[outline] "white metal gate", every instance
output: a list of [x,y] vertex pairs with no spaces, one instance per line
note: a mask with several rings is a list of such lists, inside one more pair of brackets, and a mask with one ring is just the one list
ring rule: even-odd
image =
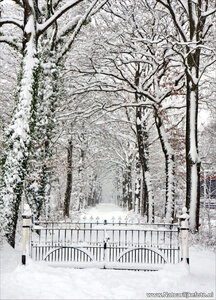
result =
[[69,265],[80,268],[92,267],[117,269],[156,270],[160,269],[166,263],[178,263],[180,260],[180,252],[179,229],[177,224],[149,224],[137,222],[120,221],[106,222],[108,221],[100,222],[92,220],[88,222],[84,221],[75,222],[69,221],[40,221],[32,223],[30,238],[30,255],[34,261],[45,261],[54,264]]

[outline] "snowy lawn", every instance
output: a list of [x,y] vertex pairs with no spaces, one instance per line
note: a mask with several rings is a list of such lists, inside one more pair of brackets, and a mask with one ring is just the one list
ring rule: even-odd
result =
[[[215,299],[216,294],[215,291],[215,253],[208,250],[190,249],[190,273],[183,264],[173,265],[166,265],[164,269],[156,272],[152,272],[116,270],[84,269],[77,269],[58,267],[52,267],[43,262],[38,263],[34,262],[29,259],[27,266],[20,265],[21,255],[20,251],[12,249],[6,242],[1,248],[1,299],[167,299],[171,298],[180,299],[184,299],[192,295],[186,294],[182,294],[175,295],[170,293],[183,293],[187,292],[192,293],[206,293],[194,295],[191,299],[199,299],[203,298],[210,299]],[[108,206],[101,206],[97,209],[93,208],[88,213],[95,216],[99,213],[105,218],[113,217],[113,210],[108,208]],[[148,295],[148,293],[163,293],[159,295]],[[125,212],[119,211],[114,215],[121,213],[121,217]]]

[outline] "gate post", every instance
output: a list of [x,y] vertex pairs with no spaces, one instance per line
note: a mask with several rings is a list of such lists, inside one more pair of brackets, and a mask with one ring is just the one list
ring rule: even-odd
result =
[[182,211],[182,215],[179,216],[180,229],[181,233],[181,261],[185,262],[185,263],[189,264],[189,245],[188,241],[189,233],[189,216],[187,213],[187,208],[185,207],[183,207]]
[[[103,257],[104,269],[106,269],[107,257],[107,247],[109,239],[109,238],[107,234],[106,227],[104,227],[104,255]],[[104,220],[104,225],[107,225],[107,220]]]
[[30,233],[32,222],[32,215],[31,210],[28,204],[24,204],[24,208],[22,216],[23,220],[23,224],[22,229],[23,227],[22,247],[22,264],[25,265],[26,265],[26,255],[30,254],[29,253],[30,237]]

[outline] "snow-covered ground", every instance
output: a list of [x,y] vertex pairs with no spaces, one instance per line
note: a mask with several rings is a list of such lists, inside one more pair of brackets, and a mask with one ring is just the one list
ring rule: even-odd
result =
[[[82,269],[77,269],[48,266],[46,263],[38,263],[28,260],[27,266],[22,266],[20,263],[21,254],[19,250],[14,250],[5,242],[1,248],[1,270],[0,268],[1,299],[165,299],[169,298],[182,299],[188,298],[195,299],[215,299],[216,294],[215,287],[215,276],[216,260],[215,253],[209,250],[199,250],[195,248],[190,249],[190,272],[183,264],[173,265],[168,265],[162,270],[155,272],[132,271],[118,270]],[[101,218],[108,219],[119,214],[123,217],[127,214],[120,209],[109,205],[103,204],[96,208],[93,208],[87,211],[86,215],[93,216],[100,216]]]
[[128,215],[128,212],[120,207],[110,203],[102,203],[94,207],[90,208],[86,210],[84,215],[88,218],[91,217],[95,218],[99,217],[101,221],[107,220],[108,221],[112,221],[113,216],[116,220],[120,217],[123,219]]

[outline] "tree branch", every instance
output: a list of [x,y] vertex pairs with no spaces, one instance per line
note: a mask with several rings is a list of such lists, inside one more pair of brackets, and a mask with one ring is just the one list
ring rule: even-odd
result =
[[[78,20],[77,19],[77,23],[78,24],[74,24],[74,29],[72,36],[71,35],[70,39],[61,52],[58,57],[58,61],[62,60],[61,59],[67,52],[69,50],[77,35],[88,18],[97,13],[98,10],[105,5],[108,0],[103,0],[101,4],[94,10],[93,10],[98,2],[99,2],[99,0],[95,0],[92,5],[88,8],[84,15]],[[75,26],[76,25],[76,28]]]
[[167,3],[167,4],[160,0],[157,0],[157,2],[161,4],[168,9],[170,13],[174,23],[176,27],[177,27],[180,34],[184,42],[187,42],[187,40],[186,36],[183,31],[183,30],[180,25],[176,18],[176,15],[171,5],[170,1],[167,1],[170,3]]
[[0,43],[5,43],[7,44],[14,49],[19,52],[22,53],[22,46],[21,44],[17,44],[16,41],[15,42],[12,38],[0,36]]
[[23,30],[24,28],[23,24],[16,20],[12,19],[1,19],[0,22],[0,27],[5,24],[12,24],[18,27]]
[[216,8],[213,9],[208,11],[206,11],[206,12],[201,14],[203,18],[204,17],[207,18],[209,16],[215,13],[216,12]]
[[56,21],[66,12],[73,7],[77,5],[83,1],[85,0],[71,0],[70,2],[66,4],[62,7],[50,17],[47,21],[42,24],[38,24],[37,28],[38,32],[38,36],[42,34]]

